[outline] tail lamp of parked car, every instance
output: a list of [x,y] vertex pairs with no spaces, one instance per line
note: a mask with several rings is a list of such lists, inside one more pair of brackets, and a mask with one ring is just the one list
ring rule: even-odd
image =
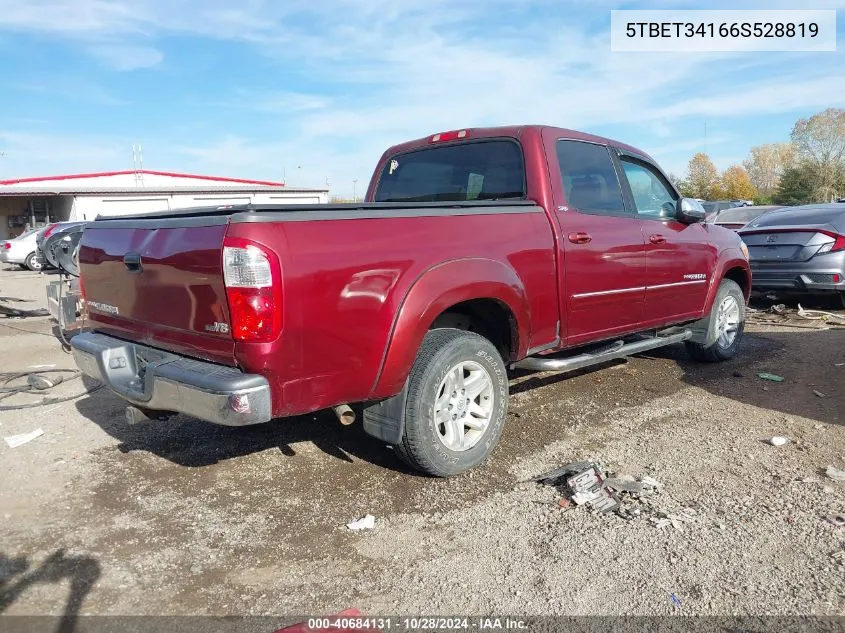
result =
[[273,341],[278,337],[282,326],[282,298],[281,269],[277,256],[264,247],[250,241],[237,238],[225,238],[223,248],[223,270],[230,315],[232,337],[238,341],[264,343]]
[[49,225],[42,235],[42,240],[46,240],[51,234],[58,226],[58,223],[54,223],[54,224]]
[[7,241],[5,242],[3,242],[2,247],[4,250],[8,250],[11,249],[11,243]]
[[817,254],[821,254],[841,251],[845,250],[845,235],[842,235],[826,231],[820,231],[824,234],[835,239],[833,240],[835,241],[827,243],[820,248]]

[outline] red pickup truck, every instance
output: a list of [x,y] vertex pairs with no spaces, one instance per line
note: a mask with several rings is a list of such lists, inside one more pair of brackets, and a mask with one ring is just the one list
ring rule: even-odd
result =
[[509,368],[567,371],[682,341],[697,360],[718,361],[734,357],[741,339],[751,278],[745,246],[734,232],[706,223],[700,203],[682,198],[650,156],[626,144],[569,130],[540,125],[449,131],[389,148],[379,161],[363,204],[304,206],[232,206],[97,220],[86,227],[78,256],[91,329],[71,339],[76,361],[82,372],[103,382],[129,402],[129,420],[159,411],[178,412],[219,424],[248,425],[333,407],[342,420],[355,419],[348,403],[362,403],[365,431],[390,445],[412,467],[437,476],[455,475],[482,462],[493,451],[507,417]]

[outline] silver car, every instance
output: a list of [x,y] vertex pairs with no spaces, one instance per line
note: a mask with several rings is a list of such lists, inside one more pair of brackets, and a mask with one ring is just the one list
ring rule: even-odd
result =
[[749,258],[752,271],[752,287],[757,290],[777,290],[793,293],[837,293],[845,308],[845,203],[790,207],[768,212],[751,222],[738,233],[749,249]]
[[42,268],[41,263],[37,260],[36,253],[37,246],[36,241],[38,236],[45,231],[47,227],[43,227],[30,230],[13,239],[0,241],[0,262],[15,264],[30,270],[36,271]]

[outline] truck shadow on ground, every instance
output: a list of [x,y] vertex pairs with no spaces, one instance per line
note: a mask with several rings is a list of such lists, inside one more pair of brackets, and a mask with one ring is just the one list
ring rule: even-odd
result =
[[[358,422],[349,426],[342,426],[331,411],[321,411],[311,415],[275,420],[265,424],[242,427],[220,426],[185,416],[178,416],[165,421],[151,421],[129,426],[124,417],[125,403],[105,388],[75,402],[78,411],[120,442],[118,448],[121,452],[146,451],[182,466],[201,467],[271,449],[278,449],[281,454],[290,457],[297,456],[297,444],[310,443],[327,454],[343,462],[352,463],[356,458],[384,468],[413,474],[384,444],[366,435],[360,423],[362,412],[360,407],[355,407]],[[84,377],[86,388],[93,389],[100,385],[97,381]]]
[[68,581],[70,586],[67,600],[61,617],[57,619],[57,627],[38,625],[38,630],[53,630],[63,633],[70,633],[76,630],[77,620],[83,603],[101,575],[101,567],[96,559],[85,556],[69,556],[61,549],[56,551],[35,568],[26,557],[11,557],[0,551],[0,613],[1,615],[29,589],[39,584],[55,584]]
[[[684,370],[683,383],[704,389],[712,394],[771,411],[798,416],[830,424],[845,425],[845,393],[842,388],[845,383],[845,328],[816,331],[808,330],[776,332],[757,332],[746,334],[737,357],[727,363],[707,364],[696,363],[687,357],[683,346],[675,346],[653,351],[646,358],[674,360]],[[775,382],[761,378],[759,374],[773,374],[783,378],[783,382]]]

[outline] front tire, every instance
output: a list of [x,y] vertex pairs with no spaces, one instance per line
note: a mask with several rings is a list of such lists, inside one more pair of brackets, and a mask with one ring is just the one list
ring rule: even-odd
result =
[[729,279],[723,279],[719,287],[710,314],[706,321],[706,332],[705,343],[686,341],[686,348],[691,357],[701,362],[719,362],[731,359],[737,354],[744,332],[745,314],[745,298],[741,288],[737,283]]
[[471,332],[446,328],[429,331],[423,341],[409,377],[403,439],[395,448],[398,456],[412,468],[437,477],[454,476],[477,466],[489,457],[499,440],[507,414],[509,385],[504,362],[496,348],[488,339]]
[[33,271],[40,271],[42,267],[37,260],[36,253],[34,252],[28,255],[25,260],[24,265],[28,270]]

